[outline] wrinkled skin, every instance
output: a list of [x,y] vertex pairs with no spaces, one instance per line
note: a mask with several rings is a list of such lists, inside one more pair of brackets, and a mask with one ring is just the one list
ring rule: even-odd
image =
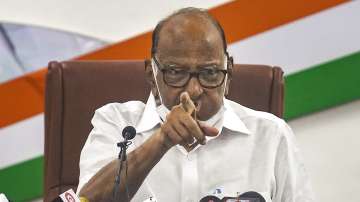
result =
[[[224,61],[225,55],[223,47],[223,43],[219,32],[215,26],[207,19],[199,15],[194,14],[192,15],[182,15],[176,16],[165,23],[159,34],[158,50],[156,56],[160,63],[164,66],[169,65],[173,65],[180,68],[189,69],[193,71],[209,65],[216,65],[225,70]],[[198,112],[197,117],[201,120],[207,120],[218,111],[223,101],[223,96],[227,93],[231,77],[232,65],[232,60],[229,60],[228,71],[229,71],[228,78],[220,87],[214,89],[204,88],[200,85],[197,79],[194,76],[184,88],[176,88],[166,85],[162,78],[163,74],[159,71],[157,77],[157,81],[160,93],[165,106],[170,109],[174,106],[179,104],[180,98],[180,93],[187,91],[192,101],[196,104]],[[146,69],[148,79],[151,85],[153,94],[157,97],[159,96],[153,77],[150,62]]]
[[[223,103],[223,96],[227,93],[229,80],[231,78],[232,62],[230,58],[228,66],[228,70],[230,74],[222,86],[213,89],[209,89],[201,87],[196,78],[192,78],[186,86],[182,88],[176,88],[168,86],[163,82],[162,74],[160,71],[156,78],[159,85],[159,89],[163,102],[171,111],[166,118],[165,122],[161,125],[160,129],[155,131],[145,142],[134,150],[127,156],[128,166],[128,175],[126,179],[124,172],[121,172],[121,183],[118,191],[119,195],[118,201],[127,201],[133,197],[151,170],[173,146],[179,144],[189,151],[193,149],[193,145],[199,144],[205,144],[205,136],[215,136],[219,133],[216,128],[200,124],[193,116],[193,112],[197,110],[197,117],[201,120],[206,120],[216,113]],[[160,31],[158,49],[156,56],[162,65],[167,65],[171,64],[183,68],[189,69],[193,71],[197,70],[205,65],[214,64],[224,69],[224,53],[222,41],[219,32],[213,24],[207,19],[196,13],[191,13],[171,17],[164,25]],[[80,191],[80,196],[84,196],[91,201],[111,201],[114,185],[115,174],[118,169],[118,161],[115,159],[99,170]],[[151,86],[152,92],[159,101],[159,96],[152,71],[151,65],[148,61],[146,68],[147,79]],[[127,179],[129,198],[127,196],[124,182]],[[198,142],[193,143],[194,139]]]

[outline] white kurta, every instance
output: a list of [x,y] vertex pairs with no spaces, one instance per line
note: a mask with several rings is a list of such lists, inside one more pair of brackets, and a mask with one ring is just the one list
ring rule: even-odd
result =
[[[288,125],[281,119],[269,113],[252,110],[224,98],[225,110],[221,125],[221,133],[215,138],[209,140],[206,145],[197,147],[188,153],[180,146],[175,146],[169,150],[150,172],[134,197],[132,201],[137,202],[153,197],[159,202],[182,202],[199,201],[202,197],[211,194],[221,198],[227,196],[233,197],[248,191],[255,191],[259,193],[269,202],[305,202],[314,200],[307,174],[292,132]],[[136,128],[137,134],[128,150],[129,153],[144,142],[158,128],[161,121],[157,113],[154,99],[151,94],[146,104],[139,101],[132,101],[124,103],[111,103],[97,109],[92,120],[93,128],[81,152],[80,165],[80,174],[78,192],[90,178],[104,166],[116,158],[120,149],[115,145],[122,139],[121,135],[122,129],[130,124]]]

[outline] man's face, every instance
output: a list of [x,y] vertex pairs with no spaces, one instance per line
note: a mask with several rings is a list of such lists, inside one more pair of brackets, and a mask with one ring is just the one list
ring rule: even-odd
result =
[[[174,17],[164,25],[159,34],[158,50],[155,56],[163,68],[172,68],[181,69],[193,72],[197,72],[205,68],[227,69],[227,66],[221,37],[219,32],[213,24],[209,21],[200,16],[192,15],[183,15]],[[185,91],[190,95],[190,97],[197,107],[197,117],[201,120],[207,120],[218,111],[223,103],[223,98],[225,86],[228,81],[226,79],[219,87],[213,88],[202,87],[196,77],[192,77],[184,87],[174,87],[167,85],[164,81],[162,72],[158,71],[157,77],[156,77],[163,104],[170,109],[175,105],[179,104],[180,94]]]

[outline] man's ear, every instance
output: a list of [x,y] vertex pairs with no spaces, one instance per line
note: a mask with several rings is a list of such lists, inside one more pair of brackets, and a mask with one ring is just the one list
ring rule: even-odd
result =
[[145,78],[148,84],[150,85],[151,91],[154,96],[156,101],[159,100],[158,90],[157,89],[154,78],[152,66],[151,60],[147,59],[145,61]]
[[233,69],[233,57],[231,56],[229,56],[228,61],[228,66],[227,68],[228,74],[226,82],[225,80],[226,84],[224,95],[227,96],[229,92],[230,85],[231,79],[232,81]]

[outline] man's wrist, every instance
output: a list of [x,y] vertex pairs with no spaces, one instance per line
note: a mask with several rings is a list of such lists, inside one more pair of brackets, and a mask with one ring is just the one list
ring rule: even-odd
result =
[[158,144],[162,149],[163,152],[165,152],[169,150],[172,146],[174,146],[171,142],[171,141],[166,138],[165,133],[164,135],[162,131],[161,128],[155,132],[154,137],[156,140]]

